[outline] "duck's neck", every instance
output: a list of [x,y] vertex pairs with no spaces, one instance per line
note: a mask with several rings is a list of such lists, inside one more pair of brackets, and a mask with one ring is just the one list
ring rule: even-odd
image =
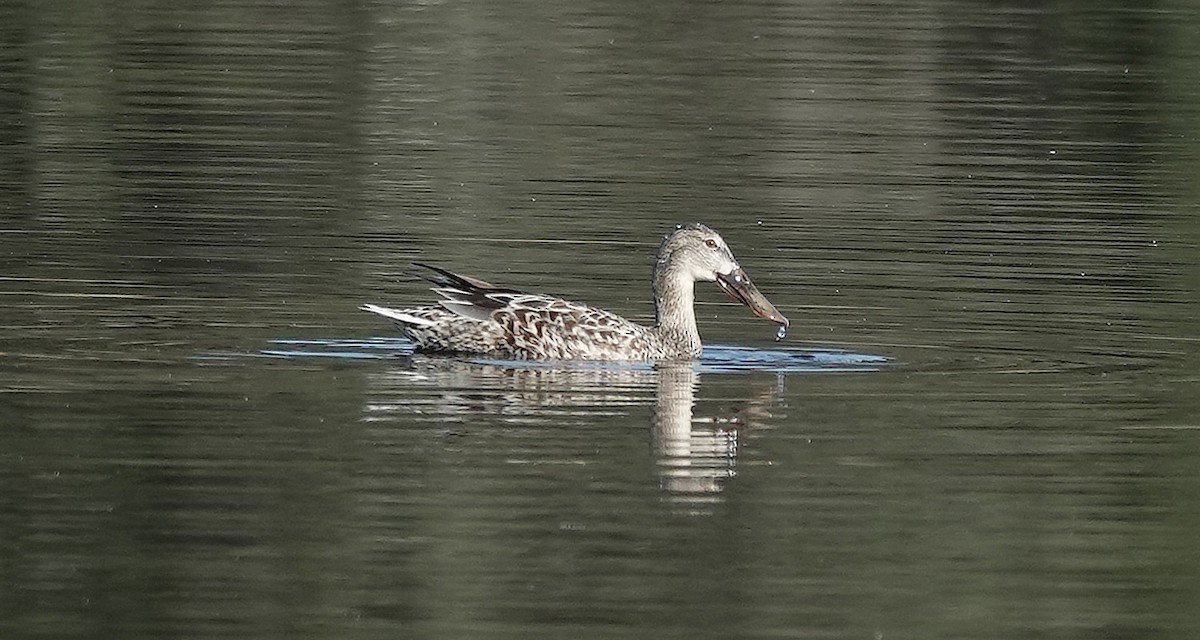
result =
[[664,261],[660,261],[655,270],[653,282],[656,310],[656,325],[654,329],[668,347],[678,351],[678,355],[692,357],[700,356],[701,342],[696,323],[694,307],[694,279],[682,269]]

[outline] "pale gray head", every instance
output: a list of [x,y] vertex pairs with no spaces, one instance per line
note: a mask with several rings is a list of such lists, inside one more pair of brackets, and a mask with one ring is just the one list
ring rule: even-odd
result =
[[740,268],[737,261],[724,241],[718,233],[704,225],[697,223],[690,223],[676,227],[674,231],[665,237],[659,249],[658,261],[685,270],[693,281],[715,281],[718,274],[729,274]]
[[669,272],[683,275],[693,281],[715,282],[731,298],[746,305],[758,316],[786,326],[790,323],[758,290],[742,269],[726,243],[717,232],[700,223],[687,223],[679,226],[663,240],[658,253],[658,268],[660,272]]

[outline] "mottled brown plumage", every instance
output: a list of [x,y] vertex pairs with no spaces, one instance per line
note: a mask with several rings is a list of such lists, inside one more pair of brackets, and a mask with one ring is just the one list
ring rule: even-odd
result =
[[718,234],[704,225],[694,223],[677,227],[660,245],[653,277],[657,323],[652,327],[644,327],[604,310],[550,296],[525,293],[419,263],[431,273],[422,276],[434,284],[433,290],[443,298],[438,305],[396,310],[369,304],[360,308],[390,318],[420,351],[481,354],[496,357],[522,359],[568,359],[645,361],[694,358],[700,354],[701,345],[694,314],[694,282],[715,281],[729,296],[750,307],[755,314],[785,326],[789,323],[753,285]]

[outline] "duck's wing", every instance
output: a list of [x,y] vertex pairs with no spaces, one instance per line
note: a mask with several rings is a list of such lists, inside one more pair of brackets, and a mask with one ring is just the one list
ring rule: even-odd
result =
[[484,281],[452,272],[426,263],[414,262],[413,265],[429,270],[434,273],[414,272],[415,275],[441,287],[456,288],[467,290],[486,290],[510,293],[520,293],[518,290],[500,287]]
[[397,310],[368,305],[364,309],[390,318],[424,349],[486,353],[501,353],[520,358],[595,358],[618,359],[640,358],[645,350],[653,348],[652,338],[644,328],[605,310],[547,295],[525,293],[421,263],[414,263],[430,272],[418,274],[435,285],[433,290],[443,298],[437,306]]
[[465,318],[481,322],[491,321],[493,313],[509,305],[513,296],[522,296],[527,295],[519,290],[497,286],[482,280],[454,273],[444,269],[423,263],[412,263],[433,273],[416,273],[420,277],[436,285],[432,290],[443,298],[439,303],[443,308]]
[[646,329],[609,311],[549,296],[533,294],[495,294],[490,297],[497,302],[505,302],[504,306],[491,313],[490,319],[500,326],[502,338],[511,351],[523,357],[568,359],[639,359],[654,346],[652,337]]

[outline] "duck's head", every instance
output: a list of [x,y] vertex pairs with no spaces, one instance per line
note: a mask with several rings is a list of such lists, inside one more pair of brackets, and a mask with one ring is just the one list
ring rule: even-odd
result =
[[715,282],[731,298],[749,307],[755,315],[787,327],[790,323],[765,297],[751,281],[739,264],[725,242],[717,232],[700,223],[689,223],[679,226],[663,240],[658,253],[660,268],[667,266],[690,277],[692,281]]

